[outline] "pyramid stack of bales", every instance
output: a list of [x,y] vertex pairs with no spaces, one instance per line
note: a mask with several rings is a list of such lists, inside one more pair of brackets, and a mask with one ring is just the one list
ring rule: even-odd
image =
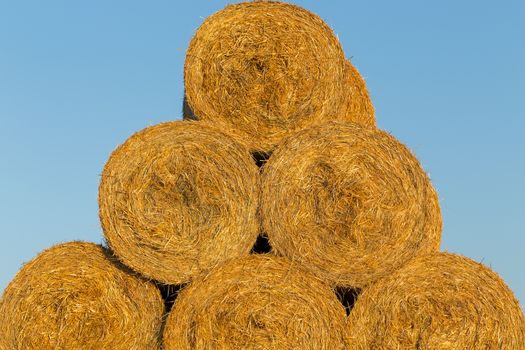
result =
[[437,193],[417,158],[394,137],[376,127],[374,111],[364,80],[346,57],[335,34],[319,17],[297,6],[279,2],[257,1],[231,5],[206,19],[189,44],[184,70],[185,93],[183,114],[185,120],[162,123],[135,133],[114,151],[104,167],[99,190],[100,219],[107,247],[81,242],[65,243],[46,250],[22,268],[5,290],[0,303],[0,350],[37,349],[494,349],[525,349],[525,318],[511,290],[492,270],[465,257],[440,251],[442,221]]

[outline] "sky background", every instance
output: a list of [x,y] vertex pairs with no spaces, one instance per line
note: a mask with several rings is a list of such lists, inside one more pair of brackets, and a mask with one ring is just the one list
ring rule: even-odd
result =
[[[193,33],[207,16],[224,7],[225,1],[56,1],[0,1],[0,292],[4,289],[20,267],[42,250],[60,242],[82,239],[99,243],[103,240],[98,217],[97,194],[101,171],[111,151],[133,133],[149,125],[180,118],[183,93],[183,65],[186,49]],[[525,127],[525,1],[401,1],[300,1],[294,2],[320,15],[336,32],[347,55],[366,79],[376,109],[378,126],[390,132],[413,150],[430,176],[439,194],[444,223],[442,249],[463,254],[488,265],[502,276],[521,302],[525,305],[525,220],[525,138],[523,134]]]

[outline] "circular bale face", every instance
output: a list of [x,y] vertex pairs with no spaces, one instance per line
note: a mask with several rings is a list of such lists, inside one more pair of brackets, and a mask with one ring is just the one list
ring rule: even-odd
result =
[[351,349],[363,350],[418,349],[453,350],[476,349],[499,349],[518,350],[525,349],[525,319],[518,302],[511,291],[497,274],[481,264],[461,256],[447,253],[438,253],[417,258],[390,276],[368,287],[358,299],[348,319]]
[[247,149],[223,132],[201,122],[177,121],[149,127],[135,134],[113,152],[104,169],[99,190],[100,217],[105,237],[119,259],[134,270],[166,284],[184,284],[202,271],[230,258],[248,254],[255,242],[259,232],[257,209],[259,199],[259,170]]
[[304,130],[284,140],[270,158],[263,169],[262,182],[261,214],[264,231],[267,235],[274,252],[305,265],[332,285],[356,288],[361,288],[390,273],[418,255],[438,250],[441,236],[441,217],[437,195],[419,163],[409,150],[386,132],[361,127],[356,124],[340,122],[330,122]]
[[130,274],[123,268],[115,264],[108,252],[102,247],[91,243],[73,242],[55,246],[43,252],[22,268],[6,289],[0,302],[0,349],[11,350],[39,350],[92,349],[139,350],[148,349],[155,350],[159,348],[164,309],[164,305],[158,290],[152,283],[140,279]]
[[[185,91],[189,108],[198,120],[223,120],[240,131],[244,138],[250,142],[253,149],[268,153],[284,136],[303,128],[318,120],[333,119],[335,115],[354,121],[354,116],[345,114],[346,106],[345,101],[349,90],[365,88],[361,81],[349,89],[347,73],[345,56],[338,40],[331,29],[317,16],[295,5],[271,1],[257,1],[230,5],[206,19],[190,42],[187,52],[184,70]],[[368,105],[370,100],[358,98],[354,103]],[[362,120],[358,115],[356,121]],[[358,92],[362,98],[364,93]]]
[[332,290],[313,275],[282,258],[268,255],[253,255],[248,257],[232,260],[194,281],[180,293],[167,320],[164,333],[164,346],[166,350],[197,349],[293,349],[338,350],[347,349],[346,344],[345,311]]

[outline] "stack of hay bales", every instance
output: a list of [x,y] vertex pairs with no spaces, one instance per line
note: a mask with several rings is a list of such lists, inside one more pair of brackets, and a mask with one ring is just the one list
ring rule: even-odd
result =
[[376,127],[374,109],[362,77],[345,56],[336,35],[319,17],[297,6],[278,2],[260,1],[231,5],[206,19],[189,45],[185,66],[184,120],[151,126],[131,136],[112,153],[103,171],[99,192],[100,218],[108,248],[81,242],[66,243],[45,251],[23,267],[4,292],[0,306],[0,350],[23,349],[481,349],[525,349],[525,318],[510,288],[491,270],[462,256],[439,252],[442,223],[437,193],[415,156],[395,138]]

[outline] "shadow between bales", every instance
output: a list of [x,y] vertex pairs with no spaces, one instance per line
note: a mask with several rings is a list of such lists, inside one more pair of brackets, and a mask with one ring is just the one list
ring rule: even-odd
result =
[[347,316],[349,315],[351,311],[361,292],[361,290],[359,289],[348,288],[342,287],[336,287],[335,290],[336,295],[339,300],[344,307],[346,312]]
[[144,276],[138,272],[125,265],[120,261],[118,257],[112,250],[107,243],[101,246],[103,253],[106,259],[113,265],[117,268],[125,273],[134,277],[144,282],[151,282],[151,279]]
[[178,295],[181,290],[185,285],[167,285],[158,283],[157,286],[160,292],[165,304],[165,309],[167,315],[171,310],[175,302]]
[[266,235],[264,234],[260,234],[257,238],[257,239],[253,247],[252,246],[251,254],[263,254],[270,253],[272,249],[268,239]]
[[183,105],[182,111],[183,113],[183,120],[196,120],[198,119],[194,113],[192,109],[189,105],[187,101],[186,94],[184,94]]
[[163,284],[156,282],[156,285],[159,290],[164,301],[165,309],[163,320],[161,327],[159,336],[161,345],[159,350],[163,350],[165,349],[163,341],[163,336],[166,325],[167,319],[172,309],[177,297],[179,293],[187,284],[177,285],[169,285]]
[[255,161],[256,165],[260,168],[262,168],[266,163],[270,157],[271,156],[271,152],[256,151],[252,151],[252,156]]
[[128,267],[122,263],[109,247],[102,246],[103,252],[106,258],[116,267],[127,274],[131,275],[140,280],[145,282],[149,282],[154,284],[158,289],[164,302],[165,308],[165,314],[169,313],[174,303],[179,292],[185,285],[166,285],[146,277]]

